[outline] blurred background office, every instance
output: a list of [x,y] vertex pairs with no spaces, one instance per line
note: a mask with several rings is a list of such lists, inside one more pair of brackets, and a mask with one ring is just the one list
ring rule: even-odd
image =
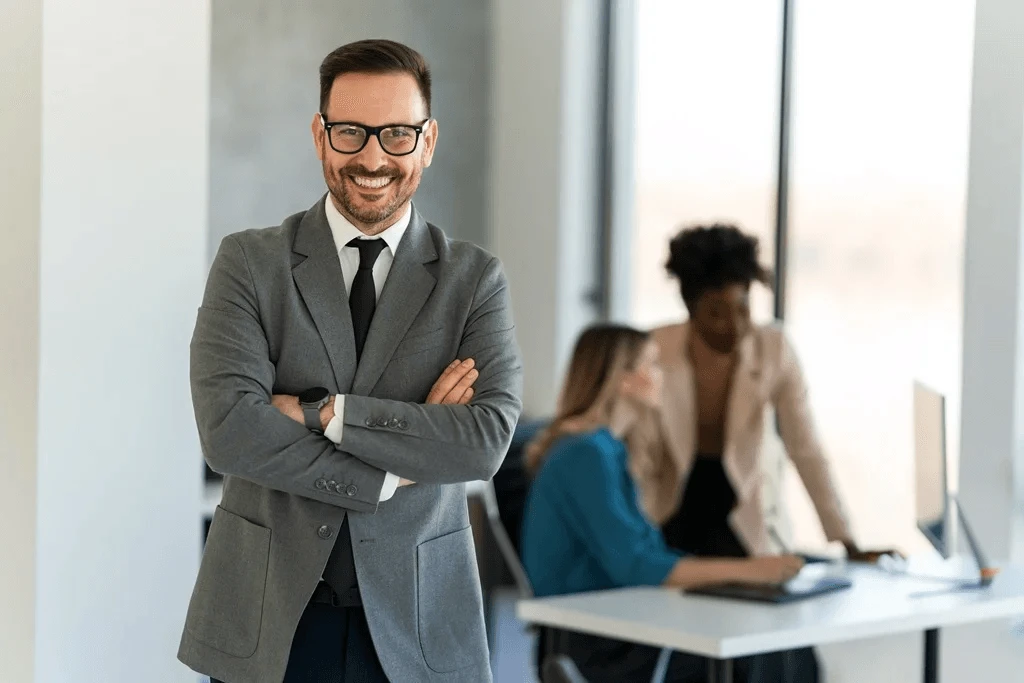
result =
[[[433,67],[440,146],[415,203],[451,236],[482,244],[503,259],[512,288],[524,361],[526,417],[549,417],[571,345],[584,325],[606,318],[646,327],[683,318],[682,301],[663,268],[669,237],[682,223],[736,221],[762,240],[762,259],[776,271],[775,289],[754,300],[755,320],[783,319],[804,365],[818,427],[859,540],[868,545],[923,549],[913,516],[911,383],[921,379],[946,393],[957,486],[989,555],[1001,560],[1024,558],[1024,13],[1020,0],[320,0],[299,4],[278,0],[4,0],[0,25],[0,650],[0,682],[131,681],[145,669],[156,682],[196,680],[173,656],[202,547],[203,517],[216,502],[216,481],[205,478],[187,390],[188,343],[212,251],[228,232],[276,224],[321,196],[324,183],[308,136],[319,62],[333,47],[364,37],[393,37],[421,51]],[[1009,624],[948,628],[943,641],[944,681],[1014,680],[1024,668],[1024,638]],[[919,676],[920,637],[910,636],[820,648],[828,682],[909,681]],[[496,593],[492,631],[497,682],[528,680],[530,640],[513,618],[509,594]],[[795,542],[811,550],[825,544],[815,513],[791,471],[785,486]]]

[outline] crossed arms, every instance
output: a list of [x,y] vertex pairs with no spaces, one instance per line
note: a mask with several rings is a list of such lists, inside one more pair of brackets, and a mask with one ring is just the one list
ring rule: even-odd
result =
[[[456,357],[474,360],[477,376],[456,402],[419,404],[352,395],[346,395],[342,444],[337,445],[284,414],[272,403],[275,369],[261,320],[256,290],[242,245],[236,237],[225,238],[212,266],[191,345],[191,388],[200,441],[211,469],[271,488],[359,511],[375,511],[386,472],[423,484],[460,482],[491,478],[503,459],[521,408],[521,364],[516,348],[507,283],[496,258],[488,262],[479,279]],[[401,420],[409,426],[403,431],[369,427],[366,423],[374,416]],[[336,490],[319,489],[315,483],[322,478],[342,483]]]

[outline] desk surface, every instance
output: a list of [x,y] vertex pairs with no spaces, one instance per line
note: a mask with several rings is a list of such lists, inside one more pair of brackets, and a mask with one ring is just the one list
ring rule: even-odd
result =
[[852,567],[844,573],[855,583],[851,589],[787,605],[770,605],[688,595],[676,590],[657,588],[634,588],[520,601],[517,607],[518,617],[527,622],[678,650],[718,658],[729,658],[807,646],[901,633],[1024,615],[1024,570],[1017,568],[1004,570],[988,589],[934,594],[949,587],[941,583],[883,572],[872,567]]

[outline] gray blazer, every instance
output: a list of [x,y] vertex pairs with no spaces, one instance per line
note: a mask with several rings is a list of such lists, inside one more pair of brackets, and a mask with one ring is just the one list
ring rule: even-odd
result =
[[[340,264],[321,200],[312,209],[289,218],[280,226],[225,237],[212,266],[191,345],[191,389],[204,458],[226,477],[222,502],[215,512],[177,657],[192,669],[232,683],[281,683],[297,622],[324,569],[338,528],[348,515],[359,583],[373,640],[385,672],[392,681],[491,681],[478,575],[463,482],[489,479],[500,466],[521,410],[521,363],[515,340],[508,286],[498,260],[474,245],[450,240],[414,210],[380,298],[359,366]],[[345,394],[343,442],[338,446],[280,413],[269,403],[272,393],[295,394],[314,385]],[[451,360],[473,357],[480,372],[473,401],[467,406],[422,405],[430,388]],[[386,471],[417,482],[377,505]]]

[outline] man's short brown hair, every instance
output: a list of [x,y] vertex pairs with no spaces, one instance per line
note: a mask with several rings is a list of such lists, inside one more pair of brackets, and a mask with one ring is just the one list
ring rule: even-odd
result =
[[348,73],[366,73],[377,74],[399,72],[408,73],[416,79],[427,109],[427,116],[431,117],[431,76],[429,67],[421,54],[406,45],[386,39],[367,39],[343,45],[330,53],[323,61],[320,68],[320,112],[325,112],[333,83],[338,76]]

